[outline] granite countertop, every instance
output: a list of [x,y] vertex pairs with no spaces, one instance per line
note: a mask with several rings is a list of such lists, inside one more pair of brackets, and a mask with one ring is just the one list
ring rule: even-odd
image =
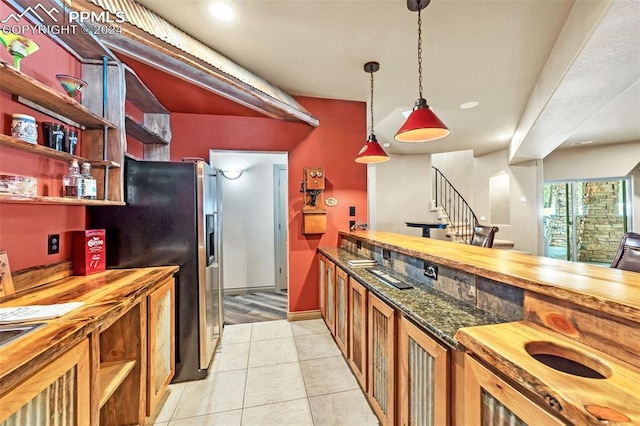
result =
[[354,259],[365,259],[340,248],[321,248],[317,249],[338,266],[347,272],[351,276],[364,285],[374,294],[401,311],[404,315],[452,348],[456,349],[460,346],[454,336],[459,328],[508,322],[475,307],[468,305],[463,302],[424,284],[399,274],[395,271],[387,270],[378,266],[376,268],[384,271],[413,286],[413,289],[399,290],[382,282],[365,268],[353,268],[348,266],[348,261]]

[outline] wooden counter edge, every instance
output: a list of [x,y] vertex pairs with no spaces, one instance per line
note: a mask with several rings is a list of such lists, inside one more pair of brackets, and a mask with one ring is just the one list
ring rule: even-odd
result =
[[[610,279],[610,284],[625,287],[634,294],[638,294],[638,298],[630,297],[625,299],[603,295],[605,291],[599,288],[599,284],[604,284],[605,280],[587,275],[578,275],[570,271],[554,270],[554,274],[567,278],[574,277],[581,283],[578,287],[585,287],[584,280],[593,279],[592,292],[583,291],[551,282],[537,281],[522,274],[500,272],[471,262],[465,262],[459,253],[449,256],[430,254],[422,247],[418,250],[385,240],[399,239],[418,245],[439,244],[456,244],[451,242],[378,231],[339,231],[339,237],[343,238],[349,238],[361,240],[372,245],[445,266],[536,293],[548,295],[560,300],[569,301],[575,304],[604,312],[614,316],[640,323],[640,308],[637,304],[640,299],[640,284],[637,288],[626,285],[622,281],[633,281],[636,274],[627,271],[609,270],[602,268],[601,274],[622,275],[619,280]],[[520,253],[508,253],[502,250],[481,248],[467,245],[460,245],[462,250],[493,250],[500,253],[501,257],[511,258],[514,263],[526,256],[527,262],[533,262],[537,256],[525,255]],[[510,261],[510,259],[499,259],[503,261]],[[533,268],[524,268],[529,271]]]

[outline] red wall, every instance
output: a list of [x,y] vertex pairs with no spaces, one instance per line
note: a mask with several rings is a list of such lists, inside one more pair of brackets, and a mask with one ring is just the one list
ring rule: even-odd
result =
[[[16,271],[27,267],[58,262],[71,259],[71,231],[85,229],[85,207],[49,206],[17,204],[0,204],[0,250],[7,250],[11,269]],[[0,173],[25,175],[38,178],[39,195],[61,196],[61,179],[68,167],[67,163],[28,154],[8,148],[0,147]],[[59,73],[74,75],[81,75],[81,66],[78,61],[47,37],[43,35],[23,34],[40,45],[40,49],[30,56],[22,60],[21,71],[57,90],[61,93],[65,93],[54,77]],[[10,134],[11,114],[22,113],[34,116],[37,122],[54,120],[25,106],[13,101],[9,94],[0,92],[0,132]],[[47,235],[52,233],[61,234],[61,253],[56,255],[47,255]],[[13,66],[13,59],[6,49],[0,48],[0,58]],[[0,17],[5,17],[12,11],[6,4],[0,1]],[[41,133],[39,129],[39,143],[43,144]]]
[[[318,266],[315,254],[318,246],[336,246],[338,241],[338,230],[347,229],[349,221],[349,206],[355,206],[358,220],[367,221],[367,193],[366,166],[354,162],[354,158],[366,139],[366,107],[365,103],[302,97],[298,97],[298,102],[320,120],[320,126],[314,129],[306,125],[265,118],[218,116],[190,114],[172,114],[171,119],[172,130],[171,159],[177,161],[189,156],[203,158],[208,161],[210,149],[219,149],[257,151],[287,151],[289,155],[288,169],[289,187],[289,310],[293,312],[318,309]],[[338,200],[337,207],[328,208],[328,230],[324,235],[307,236],[301,235],[301,221],[302,195],[299,190],[303,167],[324,167],[327,187],[323,198],[333,197]]]

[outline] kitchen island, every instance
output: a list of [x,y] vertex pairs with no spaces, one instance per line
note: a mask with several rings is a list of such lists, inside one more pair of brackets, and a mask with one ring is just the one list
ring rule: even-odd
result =
[[150,414],[173,374],[174,275],[178,267],[171,266],[115,270],[111,270],[88,276],[70,276],[3,298],[0,302],[0,307],[43,305],[82,301],[84,305],[59,318],[36,322],[45,324],[0,347],[0,424],[12,419],[21,423],[39,411],[49,417],[51,421],[64,419],[72,424],[87,425],[112,424],[144,424],[145,416]]
[[[640,422],[640,400],[633,390],[640,379],[640,360],[638,356],[640,312],[640,275],[632,272],[538,257],[524,254],[376,231],[341,232],[341,248],[320,248],[321,312],[357,376],[363,366],[360,358],[370,361],[364,368],[368,379],[360,382],[382,424],[406,424],[407,419],[423,419],[425,424],[502,424],[496,419],[534,424],[632,424]],[[378,268],[403,281],[416,284],[412,290],[396,290],[361,268],[351,267],[348,261],[354,259],[376,259]],[[459,320],[459,310],[449,311],[443,304],[450,306],[460,304],[488,322],[473,324]],[[381,390],[379,374],[394,382],[395,388]]]

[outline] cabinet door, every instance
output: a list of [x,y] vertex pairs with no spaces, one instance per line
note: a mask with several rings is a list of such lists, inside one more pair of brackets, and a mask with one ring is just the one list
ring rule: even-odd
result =
[[442,346],[423,332],[406,318],[400,317],[398,331],[398,356],[399,360],[398,381],[398,407],[401,426],[414,425],[434,426],[449,424],[448,416],[449,406],[449,386],[448,382],[449,366],[449,354],[446,348]]
[[371,405],[378,418],[383,425],[390,425],[394,423],[394,406],[395,400],[394,396],[395,386],[395,320],[394,309],[369,292],[368,306],[368,394]]
[[526,397],[508,383],[496,375],[467,354],[465,358],[465,425],[469,426],[478,425],[498,426],[547,425],[561,425],[566,424]]
[[366,356],[367,352],[367,289],[351,277],[349,279],[349,307],[348,311],[349,315],[348,323],[349,327],[349,362],[356,377],[364,391],[367,392],[367,360]]
[[147,416],[152,415],[164,391],[175,373],[175,299],[174,278],[169,278],[158,288],[148,295],[148,364],[147,387]]
[[327,260],[326,269],[326,285],[327,289],[326,296],[326,308],[327,312],[326,314],[325,321],[331,333],[335,336],[335,315],[336,311],[335,276],[335,265],[331,262]]
[[326,304],[326,267],[327,261],[326,257],[320,254],[319,257],[319,301],[320,309],[322,317],[326,320],[326,311],[327,313]]
[[35,424],[39,426],[70,425],[90,425],[90,383],[89,350],[88,339],[84,340],[60,356],[52,360],[48,365],[28,379],[6,393],[0,395],[0,426],[8,425]]
[[346,272],[340,268],[336,267],[336,323],[335,327],[336,329],[335,338],[338,345],[346,357],[348,357],[348,286],[348,276]]

